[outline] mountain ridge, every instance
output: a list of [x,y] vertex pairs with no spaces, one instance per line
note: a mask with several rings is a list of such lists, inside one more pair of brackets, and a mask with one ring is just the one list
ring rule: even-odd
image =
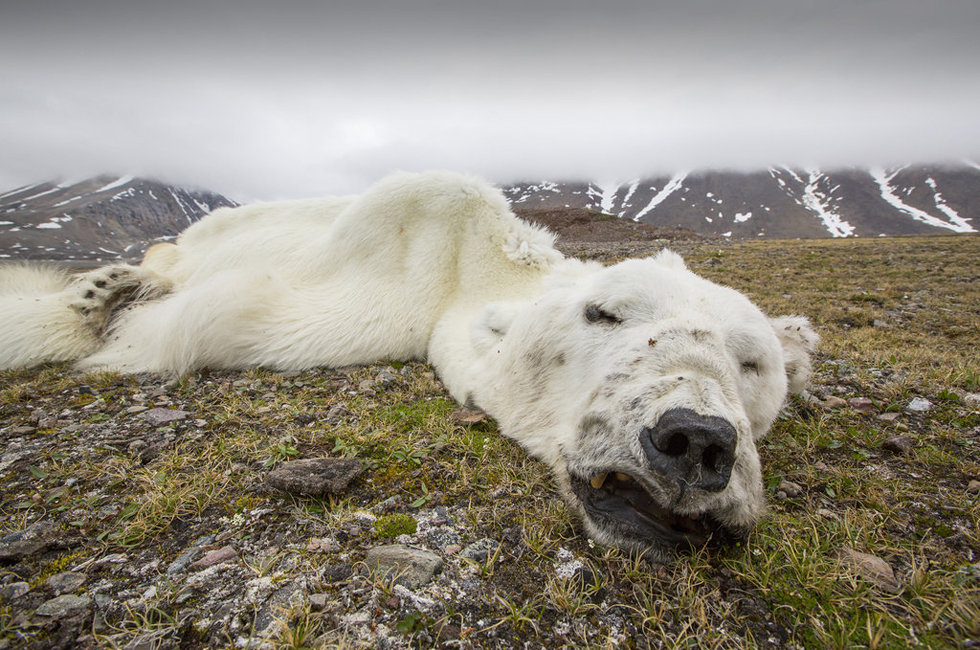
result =
[[[538,181],[500,185],[516,213],[562,228],[564,236],[599,241],[626,237],[675,239],[696,236],[722,239],[859,237],[928,234],[976,233],[980,223],[976,217],[980,199],[980,165],[969,163],[958,165],[910,165],[888,168],[797,169],[777,166],[755,172],[700,170],[648,177],[620,183]],[[76,182],[51,181],[24,186],[0,193],[0,260],[51,260],[84,263],[138,259],[151,244],[175,238],[184,228],[218,207],[238,205],[220,194],[130,176],[102,175]],[[624,223],[613,222],[601,215],[612,215]],[[587,224],[589,214],[595,214],[595,223]]]
[[971,233],[978,232],[975,217],[980,200],[980,166],[969,163],[960,165],[909,165],[891,168],[845,168],[826,171],[815,168],[799,169],[778,166],[754,172],[700,170],[636,179],[623,183],[564,182],[546,181],[513,183],[502,189],[515,208],[586,208],[661,227],[681,227],[706,235],[743,239],[754,237],[789,238]]
[[24,186],[0,193],[0,259],[38,259],[97,262],[122,259],[138,259],[151,244],[175,238],[184,228],[218,207],[238,205],[233,201],[213,192],[185,188],[131,176],[101,175],[76,182],[50,181]]

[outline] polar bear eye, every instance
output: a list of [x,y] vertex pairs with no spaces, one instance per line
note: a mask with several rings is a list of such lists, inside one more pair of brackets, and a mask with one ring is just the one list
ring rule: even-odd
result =
[[598,306],[594,304],[591,304],[586,307],[584,314],[586,320],[591,323],[598,323],[617,324],[621,323],[621,319],[615,315],[602,309]]
[[760,371],[758,362],[754,361],[746,361],[741,363],[741,368],[744,373],[753,372],[758,375]]

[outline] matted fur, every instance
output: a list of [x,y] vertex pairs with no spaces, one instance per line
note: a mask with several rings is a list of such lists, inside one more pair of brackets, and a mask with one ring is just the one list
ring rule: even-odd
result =
[[[809,353],[817,339],[804,318],[791,317],[771,322],[741,294],[695,276],[673,252],[607,267],[565,258],[553,248],[553,234],[515,218],[501,193],[476,179],[448,173],[394,174],[360,196],[259,204],[216,211],[187,229],[175,243],[151,247],[140,266],[112,265],[71,278],[57,271],[15,266],[0,270],[0,367],[25,367],[48,361],[75,360],[79,368],[180,374],[204,367],[297,369],[367,363],[385,359],[429,359],[456,400],[480,406],[497,419],[502,431],[552,467],[570,503],[597,539],[633,548],[657,547],[658,542],[589,516],[571,484],[612,469],[629,474],[659,504],[683,517],[707,514],[727,528],[743,529],[756,521],[764,505],[756,441],[769,428],[786,396],[789,380],[798,391],[809,373]],[[657,474],[646,459],[638,438],[674,407],[729,421],[737,432],[736,460],[730,481],[722,492],[677,488],[675,480]]]

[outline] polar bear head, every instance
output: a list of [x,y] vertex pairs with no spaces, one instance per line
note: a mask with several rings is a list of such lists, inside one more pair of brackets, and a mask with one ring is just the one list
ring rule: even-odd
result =
[[498,419],[502,430],[552,467],[566,499],[595,540],[663,557],[666,551],[746,532],[759,518],[765,506],[757,443],[777,416],[790,388],[800,391],[810,371],[809,356],[818,339],[803,317],[769,319],[741,293],[708,281],[688,271],[681,257],[666,251],[653,258],[630,260],[605,268],[591,265],[585,273],[555,274],[542,294],[530,301],[491,303],[472,327],[471,338],[483,360],[485,385],[472,396]]

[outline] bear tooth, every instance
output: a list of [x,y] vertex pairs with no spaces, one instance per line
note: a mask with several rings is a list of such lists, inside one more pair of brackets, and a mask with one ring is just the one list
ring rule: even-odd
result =
[[595,489],[600,489],[604,483],[607,477],[607,473],[601,473],[591,478],[590,481],[591,486]]
[[628,475],[624,473],[618,472],[616,472],[615,476],[617,480],[621,481],[622,482],[628,482],[632,480],[632,478]]

